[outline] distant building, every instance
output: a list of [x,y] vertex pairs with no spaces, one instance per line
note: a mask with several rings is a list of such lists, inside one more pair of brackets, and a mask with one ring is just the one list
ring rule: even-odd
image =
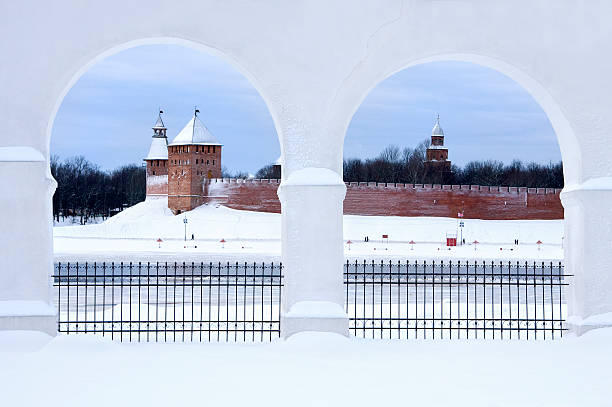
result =
[[150,151],[145,161],[147,162],[147,197],[168,196],[168,208],[176,214],[193,209],[203,203],[204,191],[207,186],[207,181],[212,178],[221,178],[221,145],[196,115],[200,112],[196,109],[193,117],[172,141],[167,145],[166,131],[161,118],[161,111],[157,122],[153,129],[154,133]]
[[428,174],[434,175],[438,174],[444,176],[451,173],[451,161],[448,160],[448,150],[444,145],[444,132],[440,125],[440,118],[438,114],[435,126],[432,128],[431,144],[426,151],[426,155],[425,168]]

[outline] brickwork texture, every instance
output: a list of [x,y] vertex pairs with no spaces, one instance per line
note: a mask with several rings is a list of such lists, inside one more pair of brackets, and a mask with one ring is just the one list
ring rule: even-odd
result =
[[[537,219],[551,220],[563,218],[564,214],[560,199],[560,189],[497,187],[465,185],[429,185],[362,183],[347,183],[347,192],[344,204],[344,213],[354,215],[456,217],[461,211],[466,219],[514,220]],[[277,193],[280,180],[256,180],[212,179],[205,191],[204,203],[221,204],[234,209],[280,213],[280,204]]]

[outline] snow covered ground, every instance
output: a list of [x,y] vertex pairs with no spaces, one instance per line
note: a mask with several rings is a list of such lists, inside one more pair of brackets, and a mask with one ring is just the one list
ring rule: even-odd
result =
[[[173,216],[168,209],[166,199],[153,199],[138,204],[100,224],[80,226],[63,226],[54,228],[54,241],[56,260],[88,260],[109,261],[113,260],[188,261],[280,261],[280,215],[276,214],[234,210],[220,206],[202,206],[183,215]],[[464,220],[465,228],[458,228],[458,219],[421,217],[416,218],[361,216],[345,215],[344,220],[344,239],[353,243],[345,245],[345,254],[348,260],[359,259],[474,259],[559,261],[563,256],[562,243],[563,221],[502,221]],[[454,232],[465,239],[466,245],[449,249],[444,246],[447,232]],[[188,242],[184,243],[185,229],[183,221],[186,216]],[[544,242],[539,249],[535,243],[539,240]],[[389,235],[388,241],[382,239],[382,235]],[[476,247],[469,242],[480,241]],[[514,239],[518,239],[520,244],[514,245]],[[367,235],[369,242],[363,242]],[[158,243],[160,237],[164,242]]]
[[119,343],[91,336],[61,335],[51,340],[44,333],[0,332],[0,391],[3,406],[175,406],[179,405],[232,406],[408,406],[607,406],[611,406],[612,360],[612,329],[598,329],[577,338],[571,337],[558,341],[373,340],[346,338],[331,334],[305,333],[263,344],[212,343],[208,344]]
[[[69,216],[65,217],[60,217],[58,221],[55,217],[53,220],[53,227],[64,226],[81,225],[81,221],[82,221],[80,216]],[[105,218],[99,217],[91,217],[87,219],[87,225],[98,224],[104,222]]]

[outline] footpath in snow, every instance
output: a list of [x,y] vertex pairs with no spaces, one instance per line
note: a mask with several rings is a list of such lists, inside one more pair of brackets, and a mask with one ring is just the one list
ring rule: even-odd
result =
[[[152,199],[138,204],[99,224],[80,226],[59,226],[54,228],[54,244],[56,260],[139,261],[144,258],[148,261],[280,261],[280,215],[276,214],[235,210],[220,206],[204,205],[178,217],[171,214],[165,199]],[[345,257],[349,260],[407,260],[411,259],[462,260],[482,259],[518,261],[561,261],[563,254],[562,245],[563,221],[505,221],[463,220],[464,227],[460,228],[458,219],[422,217],[389,217],[344,215]],[[446,233],[457,233],[459,240],[464,239],[467,244],[450,249],[445,246]],[[188,219],[186,232],[184,218]],[[382,239],[382,235],[388,235],[389,239]],[[519,246],[514,244],[515,239],[519,240]],[[477,246],[471,243],[477,239]]]

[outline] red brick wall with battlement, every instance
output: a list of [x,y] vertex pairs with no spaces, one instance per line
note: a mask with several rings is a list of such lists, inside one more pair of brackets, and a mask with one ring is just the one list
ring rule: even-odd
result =
[[[347,192],[344,204],[344,213],[355,215],[414,216],[457,217],[458,212],[464,211],[464,217],[470,219],[512,220],[533,219],[543,219],[550,220],[563,218],[563,208],[560,201],[560,189],[536,188],[497,187],[466,185],[426,185],[372,183],[347,183]],[[204,202],[221,204],[234,209],[280,213],[280,204],[276,192],[281,180],[272,180],[212,179],[205,189],[205,196]]]

